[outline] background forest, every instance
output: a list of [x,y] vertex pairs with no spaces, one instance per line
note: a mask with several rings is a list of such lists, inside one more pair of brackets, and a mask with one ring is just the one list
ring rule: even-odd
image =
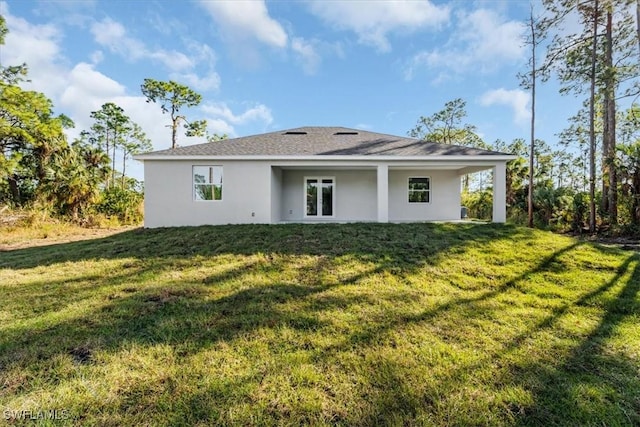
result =
[[[529,67],[520,73],[522,87],[531,92],[531,133],[513,141],[484,141],[474,125],[466,122],[465,100],[458,98],[446,103],[442,110],[419,118],[409,136],[440,143],[467,145],[519,155],[507,167],[507,199],[509,220],[516,223],[565,231],[590,232],[640,233],[640,60],[640,0],[593,0],[578,2],[567,0],[543,0],[543,14],[537,15],[532,10],[522,42],[529,51]],[[29,80],[28,64],[0,64],[0,208],[7,217],[9,212],[32,221],[38,218],[56,218],[86,225],[135,224],[142,220],[143,183],[127,176],[128,166],[134,154],[150,150],[152,145],[140,126],[117,104],[108,101],[95,111],[86,111],[94,123],[71,142],[64,132],[75,125],[67,116],[56,115],[53,103],[42,93],[23,89],[21,84]],[[206,134],[207,122],[188,120],[181,110],[199,104],[203,98],[190,88],[176,82],[145,79],[141,86],[142,94],[171,117],[172,147],[176,144],[176,134],[182,128],[187,136],[206,136],[210,142],[226,137]],[[561,95],[583,98],[583,108],[576,112],[554,142],[536,139],[536,88],[552,77],[562,82]],[[463,202],[472,218],[491,219],[492,177],[486,171],[463,179]],[[564,29],[568,20],[578,16],[579,31],[570,32]],[[0,15],[0,46],[9,30]]]

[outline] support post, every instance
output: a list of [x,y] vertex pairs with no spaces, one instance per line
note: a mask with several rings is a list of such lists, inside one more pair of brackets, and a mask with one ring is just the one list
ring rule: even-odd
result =
[[380,164],[377,168],[377,215],[378,222],[382,222],[385,223],[389,221],[388,205],[388,165],[384,164]]
[[506,162],[502,162],[495,165],[493,169],[493,219],[492,217],[494,223],[502,223],[506,222]]

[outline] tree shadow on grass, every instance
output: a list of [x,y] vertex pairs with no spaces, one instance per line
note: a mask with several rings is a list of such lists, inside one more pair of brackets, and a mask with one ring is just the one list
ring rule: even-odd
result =
[[[569,356],[562,363],[555,367],[533,363],[529,365],[518,367],[514,374],[518,377],[535,377],[537,386],[533,390],[534,402],[530,407],[524,408],[518,421],[518,425],[640,425],[640,379],[638,375],[638,361],[616,352],[606,346],[607,341],[618,333],[617,327],[631,316],[637,316],[640,311],[638,296],[640,289],[640,256],[636,255],[628,258],[614,279],[593,292],[586,294],[577,301],[576,305],[590,304],[594,297],[615,285],[634,263],[632,275],[615,298],[604,305],[605,312],[599,323],[580,345],[572,350]],[[539,324],[540,329],[549,327],[566,310],[562,310]]]
[[[62,351],[72,352],[76,348],[94,346],[94,350],[118,348],[122,342],[135,342],[143,344],[166,343],[177,347],[186,342],[192,350],[208,346],[219,340],[229,340],[263,327],[290,327],[303,330],[319,329],[322,325],[312,314],[328,307],[340,305],[346,307],[355,302],[366,302],[366,296],[354,295],[320,299],[308,310],[295,312],[279,310],[279,306],[291,301],[300,301],[338,286],[348,286],[388,268],[392,261],[388,260],[330,281],[324,279],[325,272],[340,268],[334,259],[324,256],[317,256],[297,265],[295,275],[290,282],[262,283],[253,279],[262,273],[273,274],[288,267],[288,258],[265,262],[247,261],[204,277],[200,283],[178,280],[153,286],[135,287],[146,269],[136,269],[132,272],[118,272],[109,276],[106,283],[92,282],[75,289],[63,298],[73,305],[91,296],[91,290],[112,286],[114,290],[97,310],[58,322],[51,322],[45,327],[32,325],[28,322],[24,325],[6,327],[0,340],[0,370],[16,363],[25,367],[31,362],[48,359],[60,353],[60,343],[64,343]],[[221,295],[212,300],[206,288],[234,281],[243,283],[240,288],[233,285]],[[83,276],[72,280],[48,281],[28,285],[31,288],[47,284],[52,290],[87,278]],[[63,306],[53,306],[43,298],[28,305],[31,310],[36,303],[37,311],[62,310]],[[31,357],[23,360],[13,359],[11,355],[26,356],[20,349],[32,349]],[[30,295],[26,289],[24,295]]]
[[[63,310],[65,306],[80,303],[101,288],[114,288],[114,302],[120,287],[134,291],[142,284],[146,284],[168,273],[196,267],[205,261],[228,255],[265,255],[264,265],[258,265],[256,260],[243,262],[239,267],[222,267],[227,273],[221,274],[218,268],[201,282],[214,285],[251,271],[258,273],[272,267],[273,255],[310,256],[325,261],[347,256],[358,262],[375,265],[375,271],[364,271],[364,275],[387,271],[393,274],[401,270],[409,272],[428,263],[434,264],[444,257],[464,250],[468,245],[509,238],[532,239],[526,230],[506,225],[452,224],[323,224],[319,225],[268,225],[193,227],[148,230],[138,229],[103,238],[0,252],[0,271],[18,271],[41,267],[53,267],[86,261],[123,260],[111,272],[89,273],[80,266],[78,275],[72,272],[51,279],[45,272],[41,278],[18,288],[8,283],[0,284],[0,290],[20,301],[28,301],[23,310],[13,309],[13,315],[19,318],[56,309]],[[322,278],[323,265],[318,265],[309,274],[316,282]],[[343,283],[353,283],[363,276],[353,276],[350,281],[340,278]],[[304,278],[298,278],[298,282],[310,283]]]
[[473,296],[452,298],[442,304],[427,309],[419,313],[395,317],[392,321],[375,324],[372,328],[364,329],[357,334],[351,335],[346,343],[335,346],[333,350],[339,350],[344,347],[349,348],[355,344],[364,345],[374,343],[387,333],[399,327],[428,321],[435,318],[442,313],[467,306],[472,307],[487,300],[495,298],[509,290],[517,289],[520,282],[531,275],[555,269],[559,259],[563,255],[569,253],[585,243],[575,242],[547,256],[531,268],[508,280],[494,288]]
[[210,226],[155,229],[136,229],[98,239],[57,244],[4,251],[0,251],[0,268],[25,269],[79,261],[112,259],[165,260],[188,259],[200,256],[213,256],[223,254],[252,255],[258,253],[273,254],[338,256],[352,254],[375,260],[392,257],[399,263],[421,262],[440,255],[444,252],[493,240],[516,237],[526,239],[532,237],[528,230],[510,225],[490,224],[436,224],[430,223],[396,224],[357,223],[353,224],[305,224]]
[[[437,323],[441,316],[448,318],[448,312],[456,312],[455,318],[461,322],[484,317],[484,310],[481,306],[483,302],[494,299],[507,292],[527,292],[520,288],[523,281],[529,276],[557,270],[561,258],[569,254],[585,243],[577,242],[551,253],[529,269],[491,289],[469,297],[453,297],[447,301],[416,314],[398,315],[388,321],[362,325],[361,330],[348,336],[340,343],[323,349],[324,358],[356,347],[361,349],[378,346],[386,340],[388,336],[396,331],[427,323],[433,325]],[[361,414],[361,425],[406,424],[409,419],[419,424],[423,422],[432,423],[427,416],[422,422],[420,417],[429,411],[437,412],[438,401],[444,398],[437,393],[431,394],[417,394],[406,385],[406,368],[384,358],[375,361],[377,374],[370,378],[370,388],[375,391],[369,397],[374,402],[370,407],[372,411]],[[492,355],[488,354],[480,362],[469,365],[461,364],[451,370],[448,374],[447,381],[461,389],[469,386],[465,382],[472,378],[475,371],[490,361]],[[485,414],[467,414],[461,413],[456,415],[466,423],[475,424],[493,424],[501,417],[497,413],[495,418],[487,418]],[[626,270],[621,268],[622,275]],[[446,341],[446,337],[440,336]]]
[[[399,315],[387,321],[364,324],[356,333],[346,336],[342,342],[322,349],[322,358],[356,348],[361,349],[378,346],[384,342],[389,333],[426,322],[436,322],[441,314],[457,310],[461,321],[468,315],[467,319],[482,318],[484,310],[480,303],[496,298],[506,292],[533,293],[523,285],[527,278],[534,275],[561,271],[562,258],[586,243],[578,242],[550,254],[530,269],[492,289],[470,297],[455,297],[444,303],[415,314]],[[376,410],[362,415],[361,421],[366,425],[376,425],[382,422],[401,422],[415,417],[419,406],[435,406],[436,397],[427,395],[417,396],[406,389],[404,379],[407,373],[388,360],[381,359],[377,362],[376,369],[382,369],[381,374],[370,378],[372,388],[380,392],[369,397],[376,402],[370,406]],[[492,359],[507,362],[505,356],[520,347],[527,338],[543,330],[550,328],[573,307],[587,304],[616,286],[640,257],[631,255],[615,271],[615,276],[600,286],[583,294],[574,301],[553,309],[550,314],[535,325],[504,344],[496,354],[488,354],[478,363],[468,365],[464,364],[449,373],[449,380],[462,387],[472,374]],[[595,420],[605,423],[620,418],[621,423],[637,424],[640,412],[638,407],[619,410],[619,402],[633,406],[634,398],[628,391],[640,390],[640,381],[635,376],[633,361],[620,357],[607,363],[608,367],[614,365],[626,380],[598,374],[605,383],[627,388],[618,396],[611,397],[614,401],[599,408],[602,412],[596,418],[585,418],[585,414],[591,414],[598,412],[587,408],[584,414],[573,414],[575,423],[589,423]],[[624,289],[616,300],[607,304],[607,312],[599,327],[575,353],[584,356],[593,345],[589,343],[595,339],[600,345],[611,332],[614,324],[621,320],[621,312],[627,315],[639,312],[637,302],[633,301],[640,285],[640,268],[636,268]],[[521,420],[522,424],[565,424],[568,408],[573,408],[566,396],[560,401],[558,387],[548,391],[552,398],[543,400],[538,409],[543,413],[553,411],[557,413],[540,417],[535,410],[527,409]],[[546,379],[546,365],[534,373],[552,388],[556,380],[573,381],[562,378]],[[563,365],[569,376],[576,368],[585,370],[583,362],[571,359]],[[491,423],[491,418],[484,421]],[[467,420],[472,423],[473,417]]]
[[[616,268],[614,277],[599,286],[560,306],[550,309],[550,313],[528,328],[471,363],[462,363],[448,373],[449,382],[463,389],[469,378],[479,371],[493,365],[507,367],[507,372],[496,371],[497,384],[515,384],[532,393],[534,402],[531,406],[506,402],[496,407],[496,418],[522,425],[635,425],[640,424],[640,379],[637,374],[637,362],[627,355],[614,352],[604,344],[614,334],[616,328],[626,317],[640,312],[637,296],[640,286],[640,255],[629,255],[624,262]],[[520,355],[514,360],[514,352],[520,352],[530,338],[551,330],[574,308],[604,304],[605,313],[599,324],[568,357],[557,365],[545,357],[543,361],[534,361],[541,355],[535,354],[520,360]],[[549,256],[535,268],[510,281],[510,288],[523,292],[529,291],[516,289],[517,284],[529,275],[555,270],[561,255],[568,255],[570,251],[585,243],[576,243]],[[476,298],[453,302],[453,306],[461,303],[463,310],[459,315],[471,319],[483,318],[489,309],[476,305],[486,300],[497,297],[497,292],[491,291]],[[477,414],[476,421],[471,417],[467,421],[474,424],[494,424],[495,420],[480,420],[485,414]],[[607,301],[603,295],[616,287],[622,288],[618,296]],[[549,343],[549,352],[553,351],[554,343]],[[627,275],[631,276],[625,283],[621,282]],[[437,320],[429,311],[429,319]],[[544,350],[543,346],[536,351]]]
[[[105,301],[94,311],[41,326],[16,327],[0,339],[0,370],[13,372],[47,365],[47,361],[59,356],[73,357],[79,364],[91,364],[96,352],[116,353],[129,344],[148,345],[167,344],[181,357],[187,357],[217,344],[251,336],[262,330],[312,332],[330,331],[333,325],[322,313],[330,309],[348,309],[352,306],[377,304],[374,297],[365,293],[328,294],[336,288],[358,284],[368,277],[384,272],[394,275],[409,274],[427,264],[434,264],[451,255],[463,253],[470,246],[506,239],[532,239],[529,231],[509,226],[418,224],[404,225],[351,224],[337,225],[199,227],[161,230],[137,230],[97,240],[23,249],[0,253],[0,267],[17,270],[92,260],[134,258],[130,271],[116,271],[101,280],[97,277],[97,286],[113,286],[116,290],[114,297]],[[577,247],[577,243],[563,247],[516,277],[488,291],[457,298],[418,314],[403,314],[389,321],[372,319],[352,332],[343,332],[344,340],[335,347],[328,346],[313,352],[319,362],[330,360],[337,353],[366,348],[376,344],[391,330],[432,320],[439,314],[459,307],[472,306],[514,288],[529,274],[557,268],[558,257]],[[407,373],[398,371],[393,363],[388,363],[386,371],[371,379],[371,388],[389,392],[372,395],[373,401],[362,414],[361,422],[367,424],[414,418],[425,397],[408,396],[405,381]],[[248,261],[208,274],[198,283],[178,278],[174,282],[136,287],[149,273],[158,275],[224,254],[247,255],[265,254],[262,262]],[[328,274],[338,269],[345,257],[363,263],[367,267],[335,279]],[[267,278],[287,268],[290,255],[305,258],[296,266],[297,274],[286,280]],[[203,414],[217,413],[216,402],[198,399]],[[275,409],[264,418],[272,421],[280,415],[286,423],[286,414]],[[347,414],[334,414],[325,420],[357,420]],[[400,288],[393,297],[398,301],[413,296]],[[50,284],[55,291],[64,290],[66,280]],[[207,287],[225,287],[212,299]],[[91,286],[78,292],[90,298]],[[4,391],[7,395],[20,392],[9,387]],[[301,302],[299,311],[287,304]],[[309,422],[318,421],[318,415],[310,414]],[[118,409],[129,410],[124,400]],[[45,286],[45,279],[32,287]],[[30,392],[29,384],[20,393]]]

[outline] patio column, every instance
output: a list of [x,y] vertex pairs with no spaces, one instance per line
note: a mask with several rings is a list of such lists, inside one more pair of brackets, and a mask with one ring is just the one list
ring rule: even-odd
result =
[[377,216],[378,222],[389,222],[388,205],[388,165],[382,164],[377,166],[377,210],[378,214]]
[[506,162],[502,162],[495,165],[493,169],[493,215],[492,219],[494,223],[504,223],[506,220]]

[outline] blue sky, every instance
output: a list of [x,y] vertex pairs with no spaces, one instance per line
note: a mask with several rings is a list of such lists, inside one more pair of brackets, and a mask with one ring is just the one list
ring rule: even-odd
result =
[[[106,102],[115,102],[146,131],[156,150],[170,147],[169,119],[157,105],[146,103],[139,89],[144,78],[175,80],[188,85],[203,95],[203,104],[186,112],[190,119],[208,119],[210,133],[225,133],[232,137],[309,125],[357,127],[387,134],[406,135],[421,115],[429,116],[457,97],[467,101],[468,123],[475,125],[484,140],[528,138],[530,96],[518,86],[517,73],[526,70],[528,54],[521,37],[530,7],[529,1],[516,0],[506,1],[342,1],[338,0],[278,1],[160,1],[23,0],[0,2],[0,12],[6,18],[10,33],[0,51],[2,65],[25,62],[29,65],[31,82],[25,86],[45,93],[54,103],[56,112],[68,114],[77,124],[70,137],[91,126],[89,114]],[[575,113],[581,100],[560,96],[553,81],[541,87],[538,99],[538,137],[553,145],[569,117]],[[201,140],[181,136],[179,145],[198,144]],[[134,176],[141,178],[140,164],[132,169]]]

